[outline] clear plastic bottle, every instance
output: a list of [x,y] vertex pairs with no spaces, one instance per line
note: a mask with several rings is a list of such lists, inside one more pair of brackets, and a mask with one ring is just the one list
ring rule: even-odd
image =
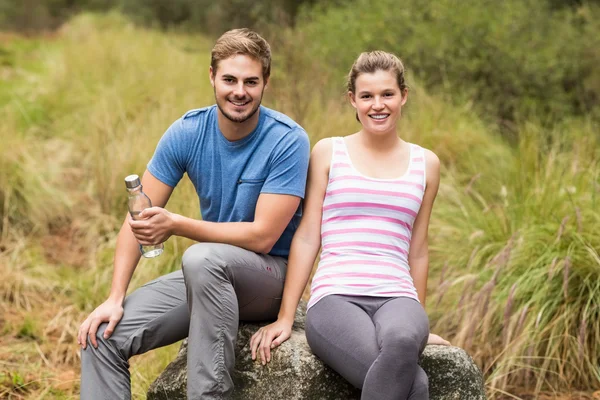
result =
[[[128,193],[128,207],[131,217],[137,221],[139,213],[143,210],[152,206],[150,198],[143,192],[141,182],[139,176],[134,174],[135,175],[130,175],[125,178],[125,182]],[[157,245],[145,246],[140,245],[140,250],[143,256],[147,258],[151,258],[156,257],[162,254],[164,247],[162,243]]]

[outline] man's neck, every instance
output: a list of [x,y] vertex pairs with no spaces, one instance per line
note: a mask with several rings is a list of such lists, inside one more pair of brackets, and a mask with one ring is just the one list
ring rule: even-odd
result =
[[222,134],[227,140],[231,142],[240,140],[244,138],[254,131],[258,124],[260,116],[260,107],[252,117],[245,121],[240,123],[232,121],[224,116],[220,110],[217,110],[218,118],[218,126]]

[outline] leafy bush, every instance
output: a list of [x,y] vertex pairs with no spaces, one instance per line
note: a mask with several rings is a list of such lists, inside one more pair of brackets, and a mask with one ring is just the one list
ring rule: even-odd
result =
[[537,115],[557,120],[567,115],[596,113],[600,100],[600,73],[596,67],[600,61],[600,6],[589,5],[573,8],[551,9],[547,2],[538,0],[508,0],[503,2],[471,0],[457,2],[452,0],[404,2],[400,4],[393,0],[370,1],[357,0],[344,7],[326,7],[318,6],[305,10],[295,27],[314,60],[330,66],[334,77],[341,77],[350,67],[353,61],[361,51],[380,49],[394,52],[405,60],[409,73],[427,88],[457,94],[474,102],[483,114],[502,120]]

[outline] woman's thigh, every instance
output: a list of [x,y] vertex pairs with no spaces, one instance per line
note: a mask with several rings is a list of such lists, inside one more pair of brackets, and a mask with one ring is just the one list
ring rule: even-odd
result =
[[409,346],[413,348],[416,347],[419,355],[424,350],[429,334],[429,321],[426,312],[420,303],[413,299],[405,297],[398,297],[387,301],[373,314],[373,321],[377,339],[378,347],[383,350],[387,347],[394,348],[398,346],[403,347]]
[[357,388],[362,388],[365,377],[371,365],[379,353],[379,347],[377,341],[375,327],[371,318],[362,308],[350,301],[356,298],[337,295],[329,295],[322,299],[308,310],[306,322],[306,334],[308,343],[314,353],[327,364]]

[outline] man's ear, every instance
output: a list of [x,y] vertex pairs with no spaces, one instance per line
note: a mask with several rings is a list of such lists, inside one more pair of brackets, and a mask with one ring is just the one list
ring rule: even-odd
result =
[[215,77],[214,75],[216,71],[214,71],[212,66],[210,66],[209,69],[209,76],[212,87],[214,88],[215,84]]

